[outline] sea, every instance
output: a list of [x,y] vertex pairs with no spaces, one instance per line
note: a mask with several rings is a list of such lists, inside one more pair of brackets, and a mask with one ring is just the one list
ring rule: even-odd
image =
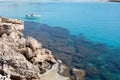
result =
[[86,38],[92,41],[104,43],[111,46],[120,46],[120,3],[104,2],[90,2],[72,3],[41,3],[19,2],[0,2],[0,16],[15,18],[25,20],[25,15],[30,14],[42,15],[42,17],[41,18],[36,20],[31,20],[34,21],[47,24],[51,26],[58,26],[63,27],[67,29],[73,34],[77,35],[81,34],[85,35]]
[[[79,36],[80,34],[84,35],[86,39],[96,43],[102,43],[111,47],[113,47],[120,48],[120,3],[114,2],[90,2],[72,3],[49,3],[23,2],[8,2],[2,1],[4,2],[0,2],[0,16],[11,18],[15,18],[20,19],[26,21],[31,21],[40,23],[47,24],[53,27],[55,27],[57,26],[65,28],[69,30],[71,34]],[[42,15],[42,17],[38,19],[26,19],[25,15],[30,14]],[[119,74],[115,73],[116,74],[118,78],[114,78],[114,80],[120,80],[120,62],[118,65],[119,70],[118,72]],[[108,73],[106,76],[110,76]],[[108,80],[106,79],[102,79],[103,80]],[[96,79],[96,80],[100,80],[100,79]],[[119,56],[120,59],[120,54]],[[120,60],[116,60],[119,61],[120,61]],[[114,57],[113,59],[115,59]],[[117,51],[116,52],[117,54]]]

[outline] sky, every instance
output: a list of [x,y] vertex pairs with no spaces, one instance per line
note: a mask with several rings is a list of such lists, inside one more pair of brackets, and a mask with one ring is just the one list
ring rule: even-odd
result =
[[0,0],[1,1],[15,1],[19,2],[23,1],[28,2],[77,2],[90,1],[108,1],[106,0]]

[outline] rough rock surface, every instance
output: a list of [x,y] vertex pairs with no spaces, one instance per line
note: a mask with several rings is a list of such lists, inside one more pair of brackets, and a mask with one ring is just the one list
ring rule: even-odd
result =
[[75,75],[76,80],[84,80],[84,78],[85,74],[86,74],[84,70],[79,70],[74,68],[73,71],[74,76]]
[[[20,20],[15,19],[11,19],[5,18],[0,17],[0,80],[69,80],[69,77],[65,77],[59,74],[58,73],[59,69],[58,68],[59,64],[51,53],[51,51],[47,49],[43,48],[42,49],[42,44],[40,43],[35,39],[31,37],[27,37],[27,39],[23,37],[22,31],[24,30],[24,22]],[[51,75],[55,77],[53,77],[49,76]]]
[[0,80],[11,80],[9,75],[5,76],[4,76],[0,74]]

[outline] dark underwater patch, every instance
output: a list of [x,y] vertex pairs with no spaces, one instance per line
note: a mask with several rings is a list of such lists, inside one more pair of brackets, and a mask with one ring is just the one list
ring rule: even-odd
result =
[[77,68],[86,70],[86,80],[120,80],[120,76],[119,78],[120,72],[120,47],[114,48],[112,46],[112,48],[104,44],[100,43],[95,43],[88,40],[83,36],[85,35],[80,35],[78,36],[70,34],[70,33],[68,30],[61,27],[50,27],[49,25],[33,22],[25,22],[25,28],[24,32],[25,36],[32,36],[34,37],[43,44],[43,46],[51,50],[57,59],[60,59],[71,68],[75,67]]

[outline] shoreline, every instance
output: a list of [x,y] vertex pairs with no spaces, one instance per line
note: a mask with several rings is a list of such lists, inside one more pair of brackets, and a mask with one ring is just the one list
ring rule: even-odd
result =
[[0,1],[2,3],[24,3],[22,2],[27,3],[33,3],[46,4],[52,4],[57,3],[55,4],[59,3],[57,4],[62,3],[94,3],[98,2],[102,3],[107,2],[115,2],[119,3],[120,1],[108,0],[100,0],[96,1],[98,0],[94,1],[90,0],[92,1],[85,1],[73,2],[33,2],[21,1]]
[[[86,78],[92,78],[92,80],[96,80],[95,76],[94,78],[95,75],[101,77],[103,80],[103,78],[107,78],[108,79],[105,80],[109,80],[107,77],[106,75],[107,73],[105,72],[103,74],[103,71],[106,71],[110,73],[109,74],[113,75],[114,73],[115,72],[110,72],[108,71],[114,71],[112,67],[113,65],[117,73],[119,71],[118,66],[119,59],[120,55],[119,56],[120,51],[120,47],[115,49],[112,49],[108,48],[108,46],[99,43],[95,44],[93,42],[89,42],[89,41],[81,37],[77,37],[70,34],[66,29],[58,27],[53,27],[49,26],[49,25],[32,22],[26,22],[25,25],[27,29],[24,29],[29,31],[25,31],[25,35],[29,35],[34,37],[43,44],[43,47],[50,49],[58,60],[62,60],[63,64],[64,63],[72,69],[73,68],[82,69],[88,72],[85,74],[87,74]],[[103,66],[105,67],[104,69],[102,68]],[[112,77],[111,79],[115,76],[110,76]],[[91,71],[93,70],[94,72]]]

